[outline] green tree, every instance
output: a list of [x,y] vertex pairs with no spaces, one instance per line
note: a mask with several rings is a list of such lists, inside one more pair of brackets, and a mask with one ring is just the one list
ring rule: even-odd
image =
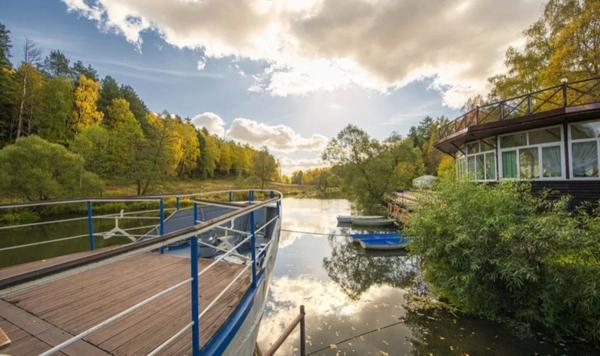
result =
[[15,144],[9,145],[0,150],[0,187],[2,191],[12,195],[16,198],[23,199],[30,201],[45,200],[94,194],[99,192],[100,182],[97,176],[85,170],[83,158],[77,154],[68,151],[64,146],[50,143],[32,134],[32,136],[18,139]]
[[99,124],[94,124],[86,127],[79,133],[75,137],[69,148],[83,157],[85,161],[85,168],[101,176],[110,178],[109,171],[110,173],[109,160],[109,143],[110,145],[109,133],[107,129]]
[[119,123],[131,121],[135,121],[135,117],[131,111],[130,112],[129,103],[125,99],[119,98],[114,98],[106,108],[106,113],[102,122],[106,126],[109,128],[113,128]]
[[34,43],[27,38],[24,47],[24,59],[18,70],[17,75],[20,87],[18,90],[17,104],[18,103],[17,123],[16,134],[17,139],[29,131],[32,119],[33,109],[37,103],[36,96],[39,92],[43,78],[41,74],[36,67],[39,63],[40,57],[40,51]]
[[10,60],[10,50],[12,47],[10,39],[10,31],[4,25],[0,23],[0,147],[11,141],[13,126],[13,120],[15,109],[14,101],[13,99],[16,95],[17,85],[15,76],[15,72],[12,67]]
[[563,77],[571,81],[600,75],[600,24],[598,20],[600,13],[600,4],[595,0],[551,0],[546,4],[543,16],[524,32],[526,43],[523,49],[519,49],[512,47],[507,50],[505,61],[507,72],[490,78],[493,88],[490,94],[490,99],[500,99],[518,95],[537,90],[542,87],[556,85]]
[[215,137],[209,134],[209,132],[205,128],[197,132],[200,149],[200,155],[198,165],[200,172],[201,178],[212,178],[217,167],[217,164],[220,158],[220,153],[218,144]]
[[81,131],[86,127],[101,122],[103,118],[103,113],[97,110],[96,102],[97,102],[99,95],[99,83],[92,79],[88,79],[85,75],[80,75],[79,83],[75,91],[74,100],[75,111],[74,114],[74,121],[72,125],[73,129],[77,132]]
[[221,150],[219,164],[219,171],[224,175],[229,175],[232,168],[232,153],[231,144],[228,142],[223,142],[221,145]]
[[42,66],[45,72],[52,76],[56,77],[58,76],[71,77],[72,73],[71,69],[69,66],[69,60],[61,51],[57,50],[53,50],[45,59]]
[[72,82],[67,77],[59,76],[50,79],[45,82],[41,90],[39,105],[37,107],[38,112],[35,116],[34,124],[35,132],[41,137],[49,141],[63,144],[64,146],[72,137],[72,132],[69,125],[73,122],[73,112],[74,108],[73,95],[74,87]]
[[260,179],[261,184],[261,188],[264,188],[265,182],[273,180],[276,176],[278,172],[278,164],[274,157],[271,155],[266,147],[265,146],[254,155],[253,164],[253,174]]
[[119,87],[118,83],[110,76],[106,76],[102,81],[101,88],[97,104],[98,110],[103,112],[105,116],[108,115],[108,107],[112,104],[114,99],[122,98],[122,94]]
[[190,124],[186,122],[176,121],[176,132],[179,138],[182,152],[181,157],[178,163],[178,176],[181,176],[187,173],[190,174],[195,167],[200,156],[200,145],[195,128]]
[[323,160],[334,166],[336,173],[341,180],[341,187],[343,191],[356,201],[361,209],[368,211],[377,211],[382,209],[385,195],[401,187],[408,187],[412,179],[422,173],[423,167],[420,151],[413,147],[412,140],[404,139],[394,136],[383,142],[373,139],[364,131],[353,125],[348,125],[329,143],[322,156]]
[[144,102],[140,98],[132,87],[127,85],[122,85],[120,89],[121,94],[123,98],[129,102],[130,109],[138,121],[141,125],[145,133],[149,130],[147,119],[148,109]]
[[74,80],[79,80],[82,75],[91,80],[96,81],[98,80],[98,76],[96,70],[90,65],[86,66],[79,60],[73,64],[71,71]]

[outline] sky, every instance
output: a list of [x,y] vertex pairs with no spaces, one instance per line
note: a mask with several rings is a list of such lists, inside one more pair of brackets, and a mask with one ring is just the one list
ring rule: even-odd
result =
[[466,99],[477,94],[486,94],[489,89],[487,78],[504,70],[503,58],[508,46],[523,46],[523,31],[542,15],[542,0],[172,0],[1,0],[0,21],[11,30],[13,63],[20,63],[25,37],[33,40],[45,54],[58,48],[73,61],[81,60],[97,69],[101,77],[108,75],[134,88],[152,111],[160,113],[164,110],[190,118],[197,127],[205,127],[214,134],[258,147],[267,146],[280,160],[284,173],[321,165],[320,154],[329,140],[347,124],[355,124],[380,140],[395,132],[404,134],[426,116],[457,116]]

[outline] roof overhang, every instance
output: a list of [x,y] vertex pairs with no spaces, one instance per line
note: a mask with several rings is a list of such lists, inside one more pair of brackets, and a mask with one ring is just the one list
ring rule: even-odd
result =
[[453,156],[466,142],[508,133],[521,131],[571,122],[588,120],[596,118],[600,120],[600,103],[590,104],[556,109],[522,117],[480,124],[471,126],[456,132],[436,142],[434,146],[439,150]]

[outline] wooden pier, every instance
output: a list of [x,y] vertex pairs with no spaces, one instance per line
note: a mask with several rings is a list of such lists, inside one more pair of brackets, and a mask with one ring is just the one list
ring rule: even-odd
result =
[[[0,353],[15,355],[25,355],[38,354],[47,350],[149,297],[190,277],[190,258],[152,252],[145,252],[128,258],[14,292],[0,299],[0,326],[12,341],[9,346],[0,349]],[[148,354],[191,321],[191,311],[190,285],[187,284],[166,294],[63,349],[57,354],[76,355],[121,355]],[[221,326],[236,307],[250,283],[251,275],[243,275],[200,320],[200,341],[203,345]],[[222,291],[245,266],[222,261],[199,277],[199,306],[200,312]],[[190,333],[185,333],[163,350],[162,354],[190,354],[192,339]],[[199,259],[199,272],[214,260]],[[0,275],[12,275],[11,270],[0,271]]]

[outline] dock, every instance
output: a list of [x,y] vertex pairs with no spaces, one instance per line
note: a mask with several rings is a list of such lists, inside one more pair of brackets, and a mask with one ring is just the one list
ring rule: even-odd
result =
[[[189,277],[190,273],[189,259],[173,255],[148,252],[139,255],[14,293],[0,299],[0,326],[11,340],[11,345],[2,349],[2,353],[17,355],[39,354],[123,310]],[[187,284],[147,304],[132,313],[62,350],[64,355],[117,355],[146,354],[157,347],[189,323],[189,311],[191,307],[190,286]],[[200,320],[200,341],[202,346],[217,331],[238,304],[249,283],[251,276],[247,270],[246,275],[240,278]],[[218,295],[244,266],[223,262],[216,265],[199,278],[199,306],[201,311]],[[164,350],[164,354],[191,354],[192,337],[187,333]],[[199,259],[198,270],[200,271],[214,261],[207,259]]]

